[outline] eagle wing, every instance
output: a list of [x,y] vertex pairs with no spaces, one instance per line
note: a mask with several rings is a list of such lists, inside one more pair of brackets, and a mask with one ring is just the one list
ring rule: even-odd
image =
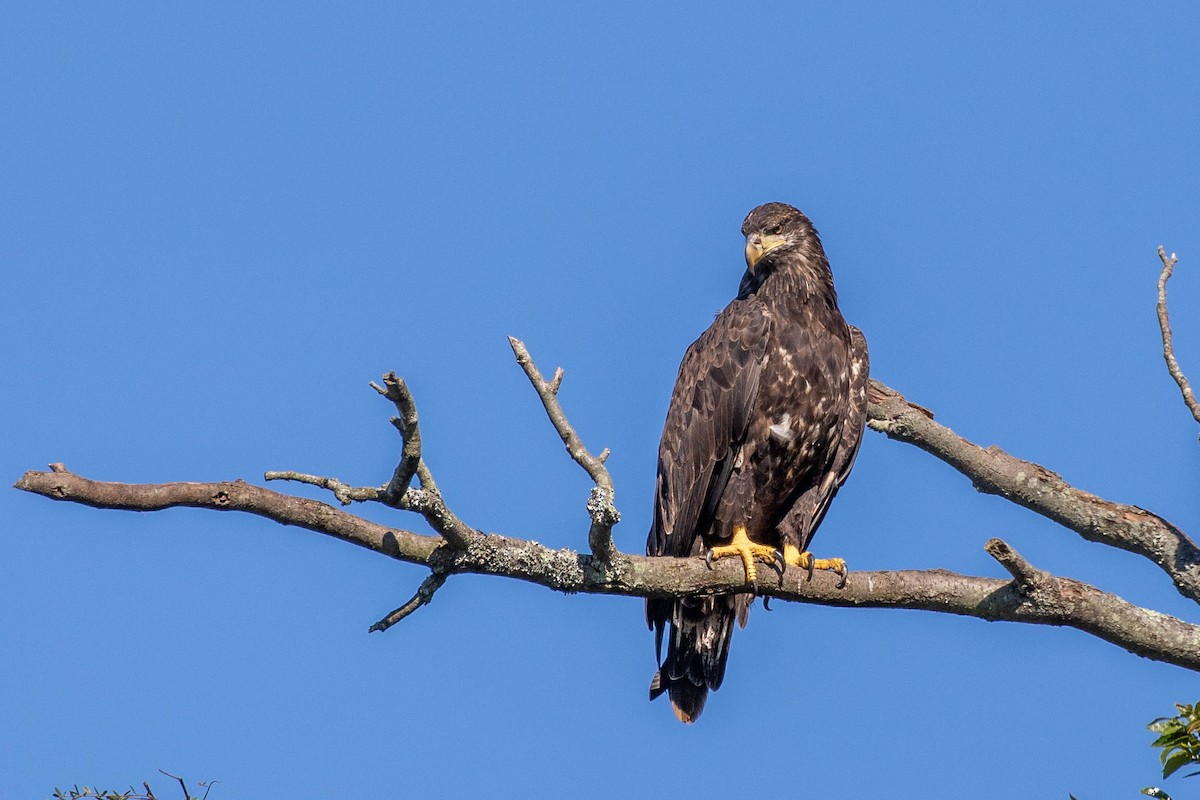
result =
[[654,521],[647,541],[647,554],[657,556],[685,556],[697,553],[703,545],[702,536],[711,529],[715,511],[746,435],[766,356],[771,324],[770,313],[760,301],[752,298],[735,300],[718,315],[711,326],[689,347],[682,361],[671,400],[659,450]]
[[[713,528],[715,512],[735,465],[747,433],[771,334],[771,315],[763,303],[753,297],[732,301],[685,353],[674,388],[660,445],[653,523],[647,539],[648,556],[685,556],[698,553],[703,546],[703,536]],[[744,626],[751,596],[738,594],[674,599],[647,599],[646,607],[647,624],[655,633],[655,650],[661,666],[650,686],[650,699],[669,690],[676,715],[683,721],[692,721],[702,709],[708,689],[721,686],[735,617]],[[665,662],[662,657],[663,637],[669,621],[671,630]]]
[[779,526],[781,533],[796,542],[801,550],[807,549],[812,537],[823,520],[835,495],[848,478],[860,447],[867,417],[869,374],[869,355],[864,335],[856,326],[848,325],[850,336],[846,399],[847,403],[842,420],[838,442],[827,472],[806,492],[801,495]]

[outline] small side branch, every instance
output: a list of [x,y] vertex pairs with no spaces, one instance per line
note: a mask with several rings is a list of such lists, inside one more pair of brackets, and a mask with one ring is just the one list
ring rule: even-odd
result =
[[569,422],[557,398],[564,373],[560,367],[549,382],[544,379],[522,341],[510,336],[509,342],[518,362],[536,391],[552,424],[559,435],[572,459],[585,470],[595,483],[587,505],[592,522],[589,531],[589,544],[592,554],[602,562],[610,562],[617,553],[612,537],[612,528],[621,518],[614,504],[614,490],[611,476],[604,464],[610,454],[607,447],[596,456],[591,455]]
[[269,471],[263,474],[266,481],[282,480],[302,483],[329,490],[344,507],[356,501],[363,502],[381,499],[382,489],[374,487],[354,487],[344,483],[337,478],[328,476],[319,476],[287,470],[289,471]]
[[1163,354],[1169,373],[1179,387],[1185,404],[1197,422],[1200,422],[1200,405],[1188,380],[1179,365],[1174,352],[1172,336],[1168,314],[1166,285],[1171,276],[1178,260],[1175,254],[1167,255],[1161,244],[1158,248],[1158,255],[1163,265],[1157,284],[1158,297],[1156,310],[1163,343]]
[[594,458],[588,451],[566,417],[556,396],[563,378],[562,368],[557,369],[554,378],[550,381],[545,380],[536,366],[523,342],[510,335],[509,342],[518,363],[526,374],[542,402],[548,416],[571,456],[589,475],[598,487],[612,488],[612,480],[603,462],[608,458],[607,448]]
[[[398,509],[420,513],[429,523],[453,548],[464,549],[481,534],[466,524],[452,512],[444,501],[435,481],[422,456],[418,418],[415,402],[405,382],[392,371],[384,376],[384,388],[371,381],[371,386],[381,395],[393,402],[398,412],[390,421],[401,434],[403,443],[401,459],[388,483],[379,487],[356,487],[346,484],[334,477],[313,475],[294,471],[269,471],[264,474],[265,481],[286,480],[315,486],[330,490],[343,506],[355,502],[375,501]],[[410,486],[413,476],[419,479],[420,489]]]
[[[393,402],[399,414],[392,418],[391,422],[401,434],[403,442],[401,459],[383,494],[383,502],[393,505],[401,498],[422,464],[421,439],[415,402],[405,382],[397,376],[393,370],[384,375],[384,388],[372,382],[370,385],[380,394]],[[421,487],[436,491],[436,486],[427,484],[423,478]]]
[[[163,770],[159,769],[158,771],[165,776],[175,779],[179,784],[183,793],[184,800],[190,800],[191,796],[187,787],[186,783],[182,777],[174,775]],[[149,791],[148,786],[146,791]]]
[[1034,567],[1027,561],[1013,548],[1009,544],[998,538],[992,538],[985,545],[985,550],[1003,566],[1013,577],[1018,590],[1023,594],[1030,594],[1037,589],[1045,585],[1050,576],[1045,572]]
[[440,572],[434,572],[423,581],[413,597],[403,605],[393,611],[370,627],[368,632],[380,632],[385,631],[431,601],[437,590],[444,584],[448,577],[448,573]]
[[421,488],[408,488],[401,497],[394,501],[386,499],[387,486],[377,487],[357,487],[348,485],[333,477],[312,475],[293,471],[268,471],[264,476],[267,481],[286,480],[315,486],[330,490],[343,506],[355,502],[377,501],[402,510],[420,513],[430,524],[452,547],[463,549],[481,534],[464,523],[446,506],[439,493]]

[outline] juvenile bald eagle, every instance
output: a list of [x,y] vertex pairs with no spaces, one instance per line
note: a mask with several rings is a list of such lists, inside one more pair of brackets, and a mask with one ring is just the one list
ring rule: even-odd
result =
[[[816,230],[804,214],[787,204],[769,203],[753,209],[742,224],[747,266],[736,297],[685,353],[676,381],[660,444],[653,524],[648,535],[648,556],[741,556],[751,587],[756,579],[755,558],[846,575],[843,559],[816,559],[806,550],[831,501],[850,472],[862,435],[867,409],[868,356],[864,335],[844,320],[838,308],[831,271]],[[708,692],[722,684],[735,617],[744,628],[753,593],[647,600],[647,621],[654,633],[659,667],[650,686],[650,699],[667,692],[677,718],[689,724],[701,714]],[[661,651],[665,631],[667,643],[665,660]]]

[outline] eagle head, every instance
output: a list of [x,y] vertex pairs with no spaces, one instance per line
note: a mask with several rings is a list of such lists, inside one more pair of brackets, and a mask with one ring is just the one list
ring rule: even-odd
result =
[[775,258],[766,258],[771,254],[804,248],[814,242],[819,246],[819,240],[810,220],[799,210],[785,203],[771,202],[756,207],[745,218],[741,230],[746,239],[745,254],[748,270],[753,272],[762,267],[770,267]]

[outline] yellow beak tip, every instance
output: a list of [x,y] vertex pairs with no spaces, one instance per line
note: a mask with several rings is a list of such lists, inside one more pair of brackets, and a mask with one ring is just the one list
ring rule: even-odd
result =
[[745,249],[745,257],[748,268],[753,269],[762,256],[764,251],[761,245],[755,242],[747,242]]

